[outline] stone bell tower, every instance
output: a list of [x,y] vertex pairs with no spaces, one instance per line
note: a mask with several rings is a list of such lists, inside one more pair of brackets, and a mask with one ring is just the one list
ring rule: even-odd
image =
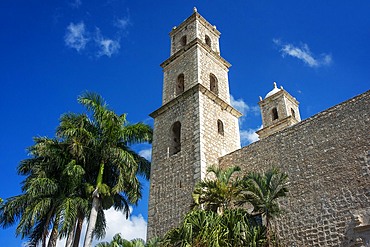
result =
[[228,76],[229,63],[220,56],[219,41],[220,32],[200,15],[194,7],[194,13],[178,26],[173,28],[170,33],[171,45],[170,57],[161,64],[164,73],[162,106],[149,115],[154,118],[154,129],[150,186],[149,210],[148,215],[148,238],[161,235],[178,224],[189,209],[192,202],[192,193],[195,183],[205,177],[207,167],[218,163],[218,158],[240,148],[240,141],[238,119],[242,114],[230,105],[230,100]]
[[299,102],[286,91],[282,87],[280,88],[277,87],[276,82],[274,82],[274,87],[265,97],[265,99],[260,98],[259,104],[261,112],[262,118],[263,128],[256,132],[259,136],[260,139],[264,138],[281,130],[285,128],[293,125],[301,121],[299,110]]

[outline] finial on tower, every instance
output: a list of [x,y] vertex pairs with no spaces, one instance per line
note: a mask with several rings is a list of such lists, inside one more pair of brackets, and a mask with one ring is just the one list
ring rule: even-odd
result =
[[259,100],[262,101],[264,99],[260,96],[259,95]]
[[282,89],[277,88],[277,83],[275,82],[273,82],[274,88],[264,97],[266,98],[280,91]]
[[195,7],[193,7],[193,12],[196,13],[197,12],[197,8]]

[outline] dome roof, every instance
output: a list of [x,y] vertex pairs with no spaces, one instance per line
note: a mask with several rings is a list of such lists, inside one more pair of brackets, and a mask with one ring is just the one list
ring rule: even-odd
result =
[[272,96],[272,95],[277,93],[278,92],[282,90],[278,88],[277,89],[277,85],[275,81],[274,83],[274,87],[273,90],[272,90],[268,93],[266,94],[265,99],[270,96]]

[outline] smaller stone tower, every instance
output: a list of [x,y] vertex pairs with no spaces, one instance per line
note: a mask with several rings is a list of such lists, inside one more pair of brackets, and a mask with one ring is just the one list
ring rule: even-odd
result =
[[301,121],[300,117],[299,108],[298,109],[299,102],[286,91],[282,87],[279,89],[274,81],[274,87],[265,97],[265,99],[260,98],[259,106],[261,111],[263,127],[262,129],[256,132],[259,136],[260,139],[264,138],[279,131],[295,124]]

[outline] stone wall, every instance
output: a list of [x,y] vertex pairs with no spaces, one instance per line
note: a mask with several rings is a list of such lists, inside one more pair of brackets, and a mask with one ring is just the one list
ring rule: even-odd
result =
[[198,56],[199,64],[198,66],[200,83],[207,88],[210,89],[210,75],[211,73],[215,75],[217,79],[218,83],[218,95],[221,99],[230,104],[229,84],[228,79],[228,68],[223,62],[218,55],[212,54],[207,51],[203,47],[199,46],[198,51]]
[[225,156],[219,160],[222,167],[233,165],[241,166],[243,172],[254,171],[264,171],[274,166],[289,174],[289,197],[281,201],[281,205],[285,212],[282,216],[275,221],[276,229],[285,246],[370,246],[370,90],[352,99],[331,108],[295,125]]
[[[206,173],[207,166],[217,164],[218,158],[225,154],[240,148],[238,118],[241,114],[199,83],[173,100],[163,106],[150,115],[155,118],[153,142],[148,221],[148,237],[161,236],[170,229],[176,226],[190,209],[192,202],[192,193],[196,182],[203,178]],[[171,128],[175,122],[181,122],[181,151],[175,154],[168,153],[172,144],[171,133]],[[217,120],[222,120],[225,129],[223,135],[218,133]]]
[[217,27],[213,26],[201,16],[197,13],[196,12],[197,18],[197,38],[201,40],[205,43],[205,37],[206,35],[210,38],[211,42],[211,50],[219,54],[220,53],[219,44],[220,33],[219,32],[216,28]]
[[186,91],[198,83],[198,72],[197,47],[193,45],[189,50],[182,52],[181,56],[174,60],[163,68],[164,75],[163,84],[163,91],[162,95],[163,95],[162,103],[163,105],[176,98],[176,93],[175,95],[177,78],[181,73],[184,74],[184,91]]
[[[200,137],[199,108],[199,90],[189,90],[178,97],[178,101],[173,101],[151,114],[155,118],[152,155],[152,160],[148,217],[148,239],[157,236],[162,236],[165,232],[174,227],[180,222],[184,214],[189,211],[192,200],[192,193],[194,186],[194,176],[195,170],[200,168],[200,146],[199,141]],[[181,151],[172,155],[168,154],[168,149],[171,145],[171,126],[177,121],[181,122]]]
[[[201,162],[200,173],[196,172],[196,179],[204,179],[206,174],[207,167],[213,165],[217,165],[218,161],[218,158],[224,155],[240,148],[240,137],[239,131],[238,118],[241,114],[233,109],[235,111],[230,111],[232,108],[225,101],[222,107],[221,99],[205,88],[200,86],[201,91],[199,103],[200,115],[200,147]],[[219,134],[217,121],[220,120],[223,124],[224,132]],[[219,102],[215,102],[216,98]]]

